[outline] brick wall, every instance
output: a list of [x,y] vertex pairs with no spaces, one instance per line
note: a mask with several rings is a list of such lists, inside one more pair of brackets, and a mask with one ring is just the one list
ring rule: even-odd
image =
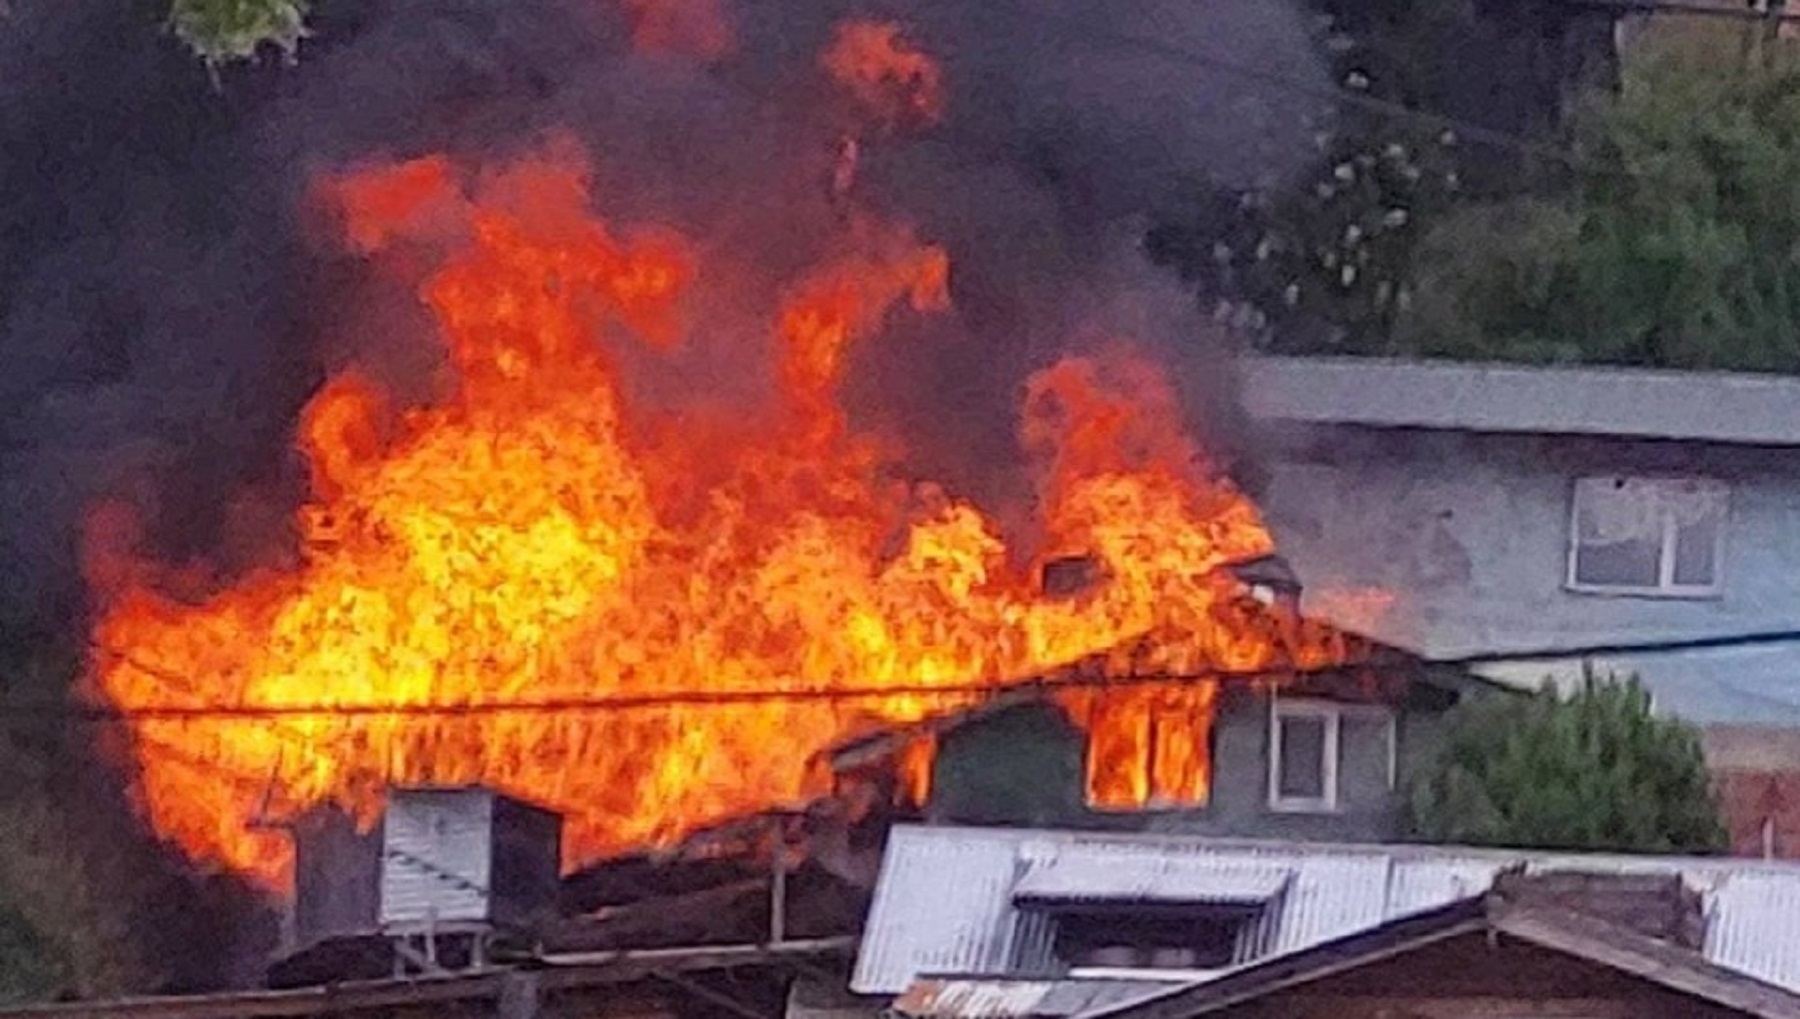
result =
[[1800,859],[1800,729],[1747,726],[1716,726],[1703,729],[1702,737],[1734,855]]

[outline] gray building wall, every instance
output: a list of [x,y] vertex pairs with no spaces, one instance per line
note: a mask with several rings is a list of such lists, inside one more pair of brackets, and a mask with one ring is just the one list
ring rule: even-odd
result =
[[1051,704],[1026,705],[974,721],[947,733],[939,742],[927,818],[938,823],[995,824],[1175,832],[1211,835],[1326,841],[1385,841],[1404,836],[1404,799],[1409,778],[1434,750],[1442,730],[1442,711],[1407,707],[1393,709],[1395,787],[1390,788],[1387,727],[1344,725],[1341,736],[1338,809],[1332,812],[1282,812],[1269,807],[1270,702],[1267,694],[1246,688],[1222,692],[1212,725],[1212,782],[1210,800],[1204,807],[1171,810],[1099,811],[1084,805],[1084,733]]
[[[1257,497],[1279,546],[1304,583],[1303,607],[1310,613],[1437,659],[1732,636],[1800,627],[1800,466],[1793,451],[1682,442],[1293,425],[1267,426]],[[1731,486],[1719,595],[1705,598],[1659,598],[1575,593],[1565,588],[1573,487],[1578,476],[1609,474],[1680,474],[1714,478]],[[1370,611],[1372,589],[1393,598],[1384,610]]]

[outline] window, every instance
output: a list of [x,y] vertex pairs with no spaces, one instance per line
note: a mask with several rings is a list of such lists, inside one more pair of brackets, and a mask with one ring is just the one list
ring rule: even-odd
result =
[[1727,489],[1714,481],[1607,477],[1579,479],[1575,485],[1567,587],[1580,592],[1675,596],[1706,596],[1717,592],[1727,506]]
[[1146,905],[1058,912],[1054,921],[1054,948],[1057,958],[1070,968],[1207,970],[1225,968],[1248,957],[1249,940],[1262,909],[1235,903],[1208,906],[1192,905],[1157,907]]
[[1210,795],[1210,740],[1217,685],[1212,681],[1200,681],[1101,690],[1079,705],[1079,717],[1087,732],[1085,799],[1088,806],[1101,810],[1190,809],[1205,806]]
[[1274,810],[1288,812],[1333,812],[1348,806],[1372,805],[1385,800],[1396,784],[1396,735],[1394,717],[1385,707],[1314,701],[1284,701],[1277,698],[1272,702],[1269,747],[1269,806]]

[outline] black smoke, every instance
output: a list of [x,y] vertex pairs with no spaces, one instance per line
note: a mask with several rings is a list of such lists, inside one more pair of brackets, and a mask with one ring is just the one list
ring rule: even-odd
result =
[[900,325],[904,336],[861,353],[849,400],[915,435],[920,456],[967,487],[980,489],[985,468],[1009,457],[1019,378],[1077,338],[1127,332],[1164,348],[1195,403],[1218,407],[1219,345],[1178,287],[1148,271],[1136,250],[1143,217],[1190,186],[1274,180],[1303,158],[1316,108],[1300,95],[1207,62],[1209,56],[1308,82],[1324,76],[1300,12],[1285,0],[1178,0],[872,4],[745,0],[728,7],[740,44],[718,64],[632,54],[624,15],[611,0],[325,0],[297,63],[230,68],[215,82],[159,25],[157,5],[110,0],[14,0],[0,30],[0,430],[0,596],[9,628],[65,626],[82,604],[75,543],[82,508],[103,493],[150,505],[170,556],[216,553],[229,506],[248,487],[291,498],[291,427],[298,407],[330,368],[421,323],[400,312],[373,324],[357,305],[355,272],[306,239],[305,189],[316,174],[354,161],[444,150],[474,159],[531,147],[552,131],[573,134],[594,154],[599,202],[609,217],[670,221],[774,275],[802,266],[834,226],[821,177],[837,122],[815,59],[836,20],[850,13],[900,18],[945,63],[951,114],[935,131],[867,144],[859,199],[907,218],[956,258],[956,320]]
[[[78,543],[83,512],[99,498],[124,498],[147,510],[162,556],[235,566],[244,519],[278,522],[303,488],[291,448],[297,411],[331,370],[371,358],[404,373],[427,323],[410,294],[385,292],[321,237],[308,194],[318,175],[355,163],[445,151],[470,164],[536,148],[552,133],[576,138],[594,158],[596,205],[610,220],[669,222],[757,283],[785,278],[812,262],[842,227],[825,185],[843,110],[814,60],[845,14],[897,17],[945,65],[950,114],[934,131],[867,138],[856,199],[947,246],[955,262],[952,317],[899,321],[881,343],[859,348],[845,400],[860,417],[905,433],[922,469],[977,497],[1005,495],[1021,379],[1071,346],[1135,337],[1163,355],[1203,426],[1220,432],[1228,372],[1225,346],[1178,283],[1151,270],[1138,251],[1144,218],[1191,187],[1268,183],[1305,160],[1317,104],[1206,60],[1208,54],[1316,85],[1326,79],[1301,15],[1287,0],[901,0],[879,5],[837,0],[727,0],[739,47],[721,63],[633,53],[616,0],[321,0],[298,62],[226,68],[217,81],[160,26],[161,4],[136,0],[0,0],[0,378],[0,632],[10,644],[51,643],[79,656],[85,606]],[[156,850],[142,866],[146,916],[185,896]],[[730,387],[729,374],[689,364],[662,380],[666,389]],[[764,331],[768,309],[720,309],[708,328]],[[76,813],[122,802],[109,773]],[[170,986],[202,986],[209,977],[187,973]]]

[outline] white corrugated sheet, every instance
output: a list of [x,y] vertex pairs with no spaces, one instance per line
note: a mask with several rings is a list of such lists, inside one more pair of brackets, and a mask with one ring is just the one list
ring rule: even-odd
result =
[[[1271,955],[1293,951],[1485,891],[1499,871],[1521,862],[1530,871],[1677,874],[1702,895],[1709,918],[1705,954],[1715,962],[1800,992],[1800,865],[1722,858],[1581,855],[1419,846],[1356,846],[1216,840],[1197,837],[1033,830],[903,826],[892,830],[851,985],[858,994],[898,995],[921,976],[1016,974],[1041,978],[1051,972],[1047,933],[1038,915],[1015,904],[1019,881],[1036,871],[1056,871],[1056,887],[1076,896],[1085,874],[1097,891],[1126,885],[1152,897],[1162,892],[1156,874],[1179,887],[1207,869],[1229,875],[1282,872],[1291,875],[1270,908],[1279,911],[1269,945]],[[1176,861],[1162,871],[1145,864],[1147,857]]]
[[1075,850],[1052,849],[1042,860],[1033,860],[1013,888],[1013,899],[1250,903],[1266,902],[1281,892],[1293,875],[1288,868],[1261,866],[1217,866],[1206,860],[1177,857],[1151,851],[1128,853],[1090,854]]
[[493,839],[493,795],[483,789],[398,790],[390,795],[383,823],[384,838],[379,921],[386,928],[426,927],[439,924],[480,923],[490,919],[489,894]]

